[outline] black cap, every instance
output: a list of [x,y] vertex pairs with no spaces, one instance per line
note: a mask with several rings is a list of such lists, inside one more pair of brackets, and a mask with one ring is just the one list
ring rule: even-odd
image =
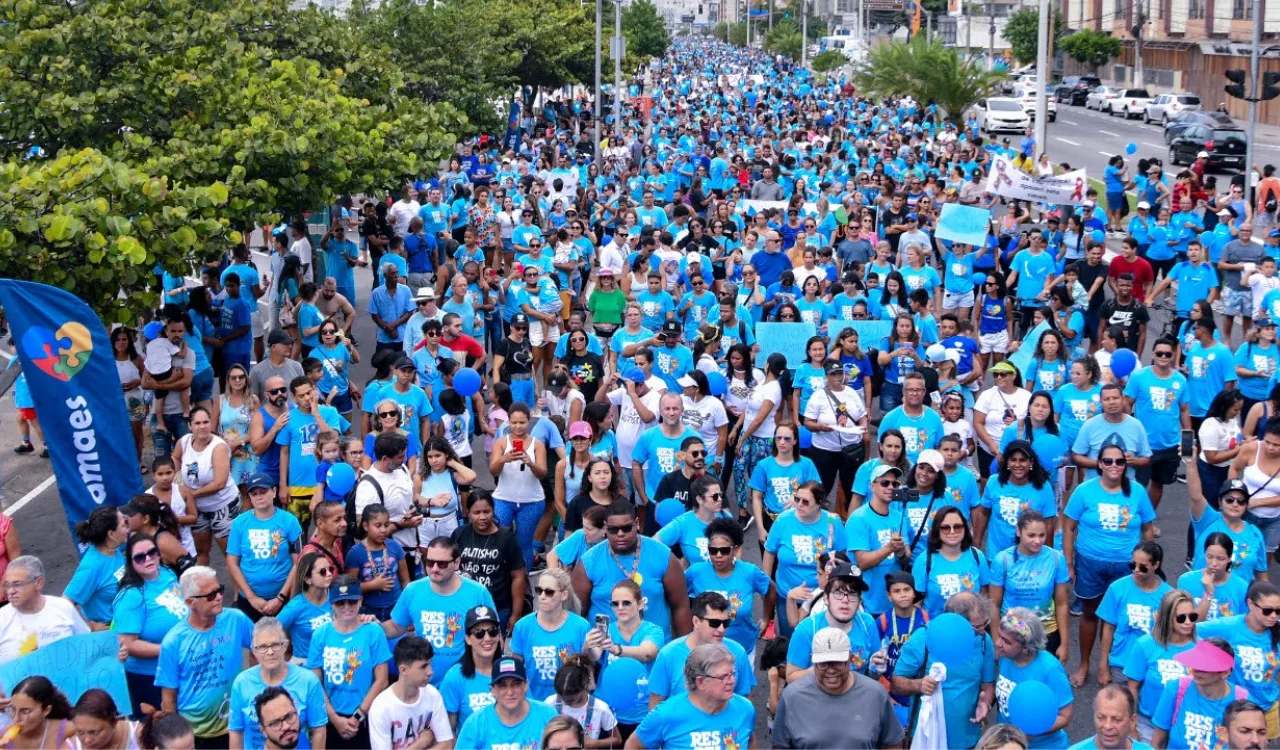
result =
[[504,656],[494,663],[491,668],[491,685],[495,685],[503,679],[514,678],[526,683],[527,681],[523,659],[517,656]]
[[398,358],[394,364],[394,369],[399,370],[403,370],[407,369],[412,370],[417,370],[411,358],[403,355]]
[[510,323],[511,326],[522,326],[527,327],[529,324],[528,316],[524,313],[517,313],[512,316]]
[[478,605],[468,610],[465,616],[464,623],[464,632],[470,632],[474,626],[484,622],[491,622],[496,624],[500,624],[500,620],[496,610],[482,605]]
[[894,584],[905,584],[911,586],[914,592],[915,602],[920,603],[925,597],[924,592],[916,590],[913,575],[905,571],[894,571],[885,575],[885,588],[886,592],[890,590]]
[[1244,482],[1239,479],[1233,479],[1224,483],[1219,490],[1219,498],[1224,497],[1229,493],[1238,492],[1248,496],[1249,492]]
[[547,382],[549,389],[554,390],[562,389],[568,385],[568,376],[562,371],[555,371],[548,377]]
[[682,332],[682,327],[678,322],[669,320],[663,323],[662,326],[661,332],[666,335],[680,335]]
[[829,578],[842,578],[849,582],[854,590],[860,592],[866,592],[869,588],[862,576],[861,571],[850,563],[846,562],[840,562],[833,567],[829,574]]
[[844,367],[839,361],[832,360],[827,363],[825,370],[825,375],[844,374]]
[[280,344],[291,345],[294,343],[294,339],[284,330],[280,328],[274,328],[269,332],[267,340],[268,346],[272,346]]

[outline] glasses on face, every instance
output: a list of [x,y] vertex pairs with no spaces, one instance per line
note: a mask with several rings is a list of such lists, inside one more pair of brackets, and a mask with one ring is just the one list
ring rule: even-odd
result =
[[901,487],[901,482],[894,480],[878,480],[878,485],[882,487],[888,487],[897,488]]
[[276,719],[270,721],[266,723],[267,728],[276,731],[288,726],[293,726],[297,724],[299,719],[299,715],[296,710],[292,710],[284,715]]
[[322,330],[321,335],[328,336],[336,335],[337,331],[334,329],[327,329],[323,331]]
[[224,595],[224,586],[220,585],[214,589],[203,595],[195,595],[189,598],[192,599],[202,599],[208,602],[212,602]]
[[434,568],[439,568],[444,569],[451,565],[454,561],[452,558],[447,560],[442,560],[428,559],[424,560],[424,566],[429,569]]
[[1153,357],[1164,358],[1169,358],[1173,357],[1173,352],[1168,350],[1162,350],[1153,352]]
[[921,388],[907,388],[909,389],[904,389],[904,393],[918,394],[922,394],[926,391]]
[[233,374],[229,376],[229,379],[233,381],[244,380],[246,379],[246,376],[239,374]]
[[286,387],[279,387],[277,388],[272,388],[266,390],[269,395],[280,395],[286,393],[287,389]]
[[36,710],[33,708],[17,708],[13,706],[9,706],[4,709],[4,711],[9,717],[21,720],[30,716]]
[[269,643],[257,644],[253,646],[253,650],[260,653],[273,653],[283,651],[286,645],[286,642],[271,642]]
[[708,546],[708,552],[709,556],[728,556],[732,554],[733,550],[733,546]]
[[501,632],[500,626],[483,627],[478,627],[471,630],[469,634],[470,636],[478,639],[486,637],[493,638],[498,638]]
[[1199,612],[1194,612],[1175,615],[1175,621],[1181,624],[1191,621],[1193,624],[1199,620]]
[[619,608],[632,606],[636,603],[631,600],[611,600],[610,604],[612,608]]
[[1147,564],[1130,561],[1128,565],[1129,570],[1145,574],[1151,572],[1151,567]]
[[560,592],[554,588],[546,588],[538,586],[534,586],[535,595],[553,597]]
[[704,450],[700,451],[696,450],[687,451],[687,455],[692,458],[706,457],[706,451]]
[[378,412],[378,418],[399,418],[399,411],[387,411],[385,412]]
[[965,530],[965,526],[962,524],[946,524],[938,526],[942,533],[961,533]]
[[992,281],[987,281],[986,283],[985,281],[985,286],[992,287],[997,286],[997,283]]
[[721,629],[725,629],[728,627],[730,620],[726,618],[699,618],[711,628],[716,630]]
[[1280,615],[1280,608],[1263,607],[1255,603],[1255,607],[1257,605],[1260,612],[1263,616],[1275,616]]
[[995,378],[1008,377],[1012,377],[1013,373],[1005,372],[999,372],[995,373]]
[[1222,503],[1230,504],[1247,505],[1248,503],[1248,498],[1237,494],[1231,494],[1220,499]]
[[1106,458],[1100,458],[1099,463],[1105,466],[1125,466],[1127,463],[1127,458],[1123,457],[1110,457]]
[[148,550],[140,552],[136,552],[130,557],[135,564],[142,564],[153,558],[160,558],[160,553],[157,547],[153,547]]
[[633,532],[635,528],[634,522],[621,525],[606,525],[606,530],[608,534],[617,535],[629,534]]

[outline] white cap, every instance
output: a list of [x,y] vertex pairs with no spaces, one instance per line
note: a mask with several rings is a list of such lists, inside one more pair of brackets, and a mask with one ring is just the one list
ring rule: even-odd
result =
[[1204,151],[1202,151],[1197,154],[1197,158],[1208,158],[1209,156],[1208,152]]
[[961,355],[959,351],[950,349],[946,351],[946,359],[954,363],[958,364],[961,359]]
[[1086,201],[1081,205],[1085,208],[1094,208],[1096,204],[1095,203],[1094,201]]
[[1139,209],[1144,209],[1149,210],[1152,206],[1146,201],[1139,201],[1136,206]]
[[916,463],[918,465],[923,464],[931,466],[936,471],[942,471],[945,464],[943,455],[936,449],[926,449],[919,454]]
[[926,357],[929,362],[934,363],[940,363],[946,359],[946,353],[947,349],[938,342],[929,346],[926,350]]
[[1219,210],[1216,215],[1220,217],[1229,217],[1232,215],[1231,211],[1226,208]]
[[696,381],[687,374],[685,374],[677,380],[677,384],[683,388],[686,387],[696,387],[697,385]]
[[817,631],[812,638],[811,660],[812,664],[835,662],[849,662],[851,654],[851,644],[848,635],[843,631],[837,628],[828,626]]

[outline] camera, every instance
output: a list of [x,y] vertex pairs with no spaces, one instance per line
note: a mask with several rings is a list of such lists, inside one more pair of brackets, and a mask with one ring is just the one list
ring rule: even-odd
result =
[[920,497],[919,491],[913,488],[905,487],[899,487],[893,490],[891,501],[894,502],[910,504],[918,501]]

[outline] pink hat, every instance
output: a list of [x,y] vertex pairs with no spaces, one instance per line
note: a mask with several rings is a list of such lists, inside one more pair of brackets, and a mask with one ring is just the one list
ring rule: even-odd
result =
[[1176,655],[1173,659],[1189,669],[1205,672],[1220,673],[1233,671],[1234,665],[1234,660],[1232,656],[1205,640],[1199,640],[1193,648]]
[[593,434],[590,424],[584,421],[576,421],[570,427],[568,433],[570,439],[579,437],[591,439]]

